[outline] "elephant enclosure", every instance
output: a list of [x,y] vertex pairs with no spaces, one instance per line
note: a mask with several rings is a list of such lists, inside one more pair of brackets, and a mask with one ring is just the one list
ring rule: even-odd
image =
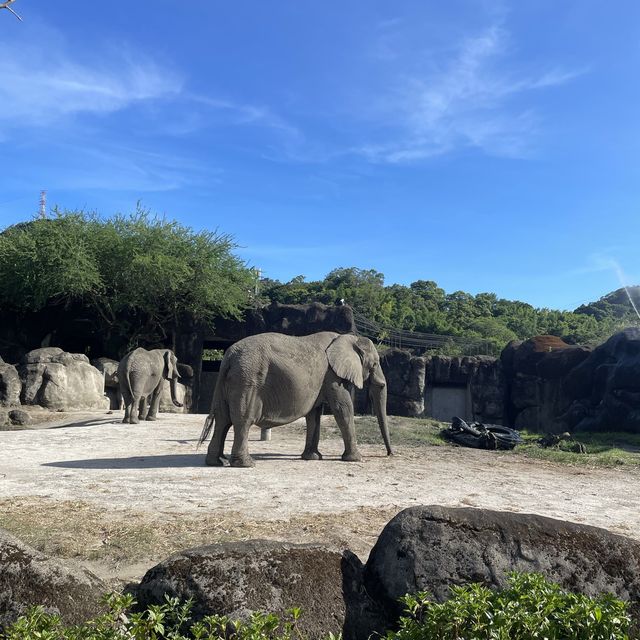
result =
[[638,469],[577,467],[528,459],[518,454],[394,442],[398,455],[387,458],[382,442],[368,437],[362,446],[363,463],[344,463],[338,460],[343,447],[331,417],[325,417],[320,449],[326,459],[309,463],[299,458],[305,440],[302,421],[272,430],[272,441],[260,442],[258,428],[252,432],[250,450],[257,464],[253,469],[204,467],[205,448],[195,451],[204,415],[160,414],[158,422],[135,425],[121,425],[122,412],[107,413],[103,411],[67,414],[28,430],[0,432],[0,525],[48,554],[77,559],[103,577],[122,579],[137,577],[156,562],[175,550],[219,541],[264,538],[302,542],[317,541],[350,548],[364,560],[385,523],[402,508],[419,504],[480,507],[537,514],[599,526],[640,539],[640,512],[637,507]]

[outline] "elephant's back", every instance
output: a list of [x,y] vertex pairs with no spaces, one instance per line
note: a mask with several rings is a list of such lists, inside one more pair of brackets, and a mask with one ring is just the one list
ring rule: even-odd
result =
[[[245,409],[244,404],[259,398],[261,419],[272,424],[283,424],[307,414],[313,406],[317,398],[327,371],[328,363],[323,341],[311,340],[278,334],[260,334],[238,342],[227,351],[221,369],[224,373],[229,398],[237,398],[230,403]],[[333,338],[326,335],[327,347]]]

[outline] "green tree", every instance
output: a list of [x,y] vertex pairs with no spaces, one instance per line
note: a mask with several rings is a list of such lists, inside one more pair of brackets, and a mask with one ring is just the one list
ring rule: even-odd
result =
[[135,214],[104,219],[84,212],[57,212],[52,219],[39,219],[11,227],[0,234],[0,303],[19,312],[39,311],[51,305],[80,305],[87,310],[106,335],[126,342],[126,347],[162,342],[173,335],[179,322],[186,317],[198,322],[211,322],[215,316],[238,317],[248,303],[255,276],[232,252],[236,245],[230,236],[208,231],[197,232],[176,222],[153,216],[140,208]]

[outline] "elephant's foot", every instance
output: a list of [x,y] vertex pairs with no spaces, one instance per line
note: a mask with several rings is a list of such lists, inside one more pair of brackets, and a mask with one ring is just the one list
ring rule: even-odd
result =
[[139,424],[139,419],[137,418],[130,418],[129,423],[132,424]]
[[228,460],[223,456],[213,456],[207,455],[205,459],[205,464],[208,466],[229,466]]
[[153,415],[148,415],[146,418],[147,421],[156,421],[158,420],[157,416]]
[[322,454],[318,451],[306,451],[306,450],[302,453],[301,458],[305,460],[321,460],[323,459]]
[[238,467],[247,468],[254,467],[255,463],[251,456],[247,455],[232,455],[231,458],[230,465],[233,467]]
[[343,453],[341,459],[347,462],[361,462],[363,458],[359,451],[355,450],[357,451]]

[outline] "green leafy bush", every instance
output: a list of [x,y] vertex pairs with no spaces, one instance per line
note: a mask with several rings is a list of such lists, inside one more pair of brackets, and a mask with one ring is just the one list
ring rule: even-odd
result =
[[180,603],[178,599],[166,597],[163,605],[152,605],[140,613],[128,613],[135,603],[130,595],[113,594],[106,597],[107,612],[95,619],[80,625],[65,627],[58,616],[45,613],[43,607],[35,607],[26,615],[21,617],[0,636],[0,640],[284,640],[303,639],[296,627],[300,609],[292,609],[283,621],[276,614],[254,613],[247,622],[233,621],[225,616],[207,616],[195,623],[191,618],[192,602]]
[[609,594],[604,594],[592,599],[584,595],[565,592],[559,585],[549,582],[541,574],[522,574],[512,573],[508,587],[502,590],[491,590],[479,584],[452,587],[452,598],[442,603],[435,603],[424,593],[403,597],[407,615],[401,618],[399,631],[387,633],[387,640],[530,640],[534,639],[559,640],[625,640],[629,638],[630,619],[627,613],[626,604]]
[[[625,603],[608,594],[593,598],[566,592],[540,575],[513,573],[506,589],[493,591],[479,584],[474,584],[452,588],[452,598],[441,604],[435,603],[424,593],[403,597],[407,615],[401,618],[399,631],[387,633],[387,640],[629,640],[630,620]],[[35,607],[0,635],[0,640],[305,640],[297,626],[300,610],[292,609],[283,620],[272,613],[254,613],[247,622],[233,621],[225,616],[208,616],[195,623],[191,617],[192,602],[180,603],[178,599],[166,597],[163,605],[152,605],[142,612],[130,613],[135,601],[130,595],[113,594],[106,597],[107,612],[97,618],[83,624],[69,627],[64,626],[58,616],[45,613],[43,607]],[[332,634],[327,634],[327,640],[341,640]]]

